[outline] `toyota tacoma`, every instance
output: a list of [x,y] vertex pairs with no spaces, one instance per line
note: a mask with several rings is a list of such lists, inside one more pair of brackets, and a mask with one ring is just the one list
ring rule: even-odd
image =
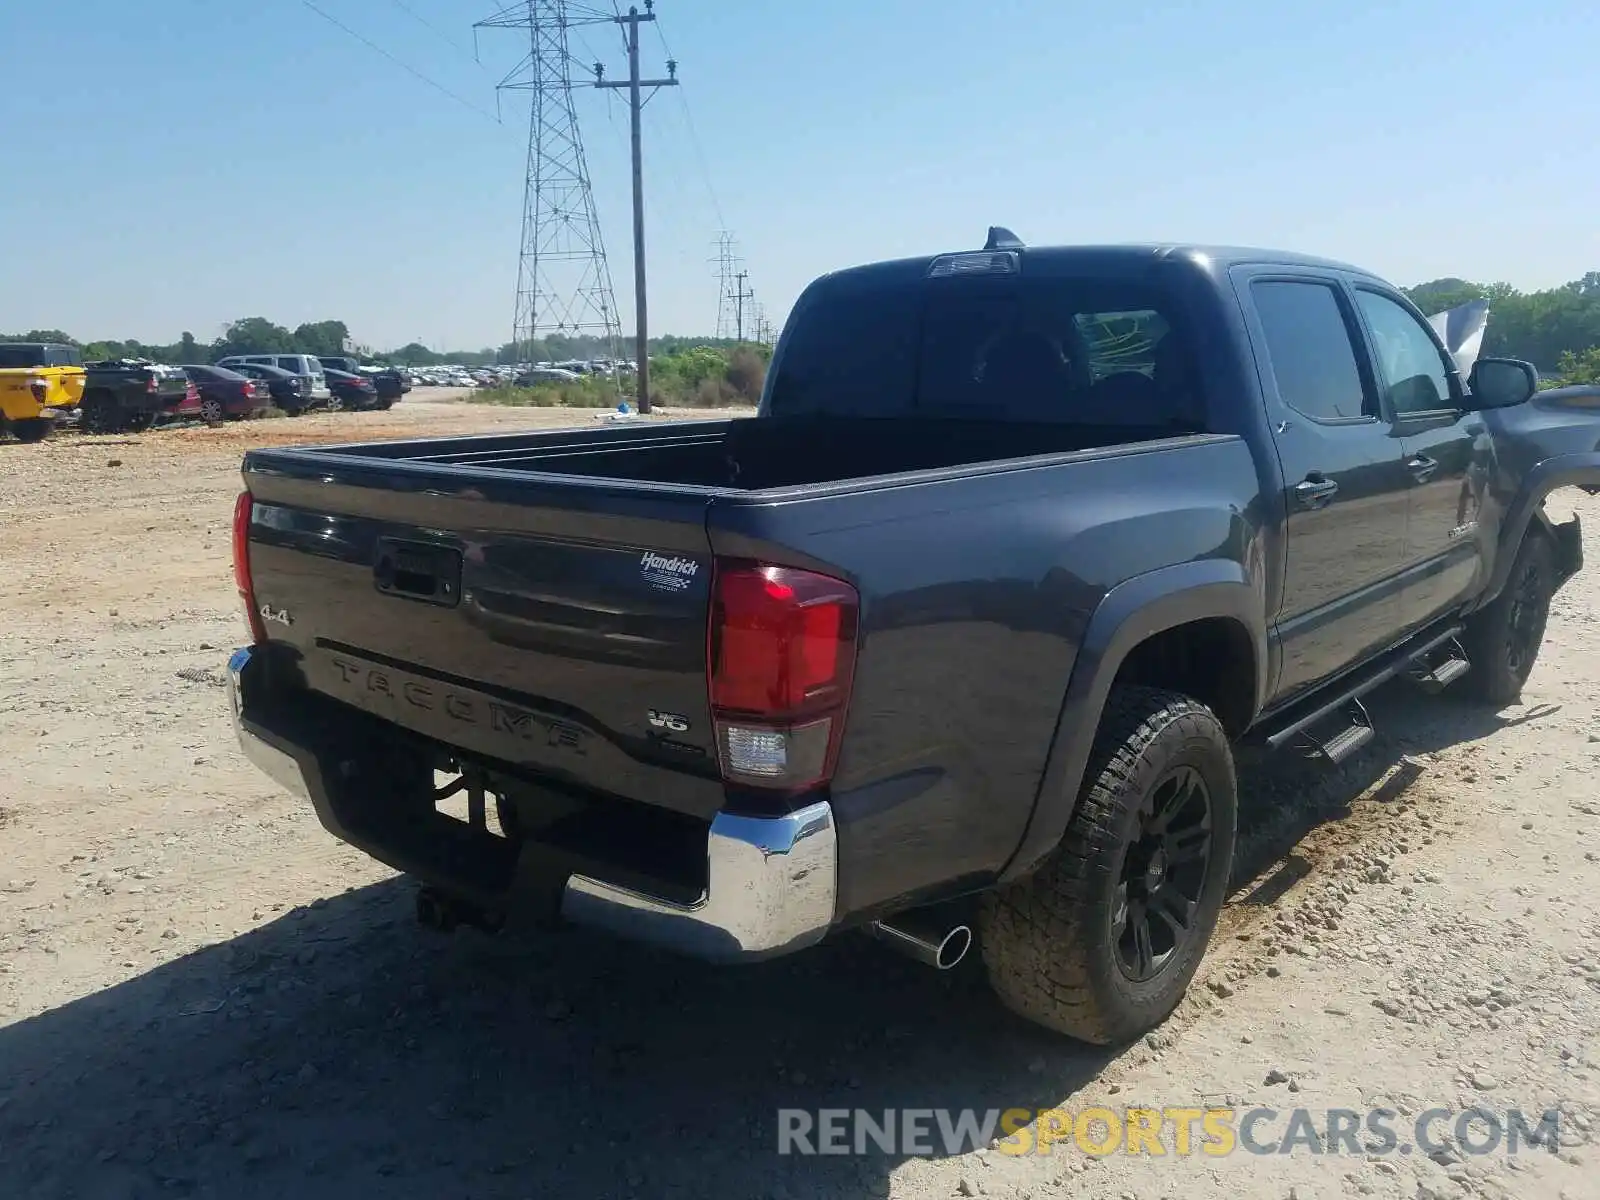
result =
[[1375,274],[1335,262],[1279,252],[1184,246],[1031,248],[996,228],[984,248],[841,270],[811,284],[786,323],[755,418],[249,451],[234,518],[234,566],[252,637],[228,662],[233,717],[246,755],[310,802],[330,833],[420,880],[418,915],[436,925],[561,918],[717,961],[765,959],[856,927],[943,967],[974,943],[1001,1002],[1034,1022],[1094,1043],[1127,1041],[1165,1019],[1196,972],[1228,888],[1238,809],[1234,749],[1252,743],[1342,763],[1374,736],[1362,697],[1397,675],[1430,692],[1453,685],[1497,706],[1517,697],[1538,654],[1553,593],[1581,566],[1581,530],[1544,512],[1552,488],[1600,486],[1600,409],[1565,391],[1539,393],[1530,363],[1483,357],[1464,376],[1421,312]]

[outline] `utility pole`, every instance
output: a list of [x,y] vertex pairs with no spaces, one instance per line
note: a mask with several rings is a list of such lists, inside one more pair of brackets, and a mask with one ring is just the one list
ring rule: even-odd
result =
[[628,89],[631,120],[636,316],[636,381],[638,409],[647,415],[651,410],[649,387],[648,326],[644,216],[641,114],[645,102],[644,89],[650,89],[652,96],[658,88],[678,85],[676,61],[667,61],[669,78],[644,80],[640,74],[640,24],[655,21],[654,0],[645,0],[645,13],[635,7],[613,19],[626,30],[629,65],[628,81],[607,82],[604,78],[604,64],[595,63],[596,88]]
[[736,338],[739,343],[744,343],[744,311],[745,301],[753,299],[755,293],[748,286],[748,271],[741,271],[735,276],[736,289],[734,295],[736,306]]

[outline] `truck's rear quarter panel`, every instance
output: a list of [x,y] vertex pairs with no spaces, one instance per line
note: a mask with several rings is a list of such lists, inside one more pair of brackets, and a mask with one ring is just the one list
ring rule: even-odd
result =
[[859,587],[862,598],[860,651],[849,721],[832,795],[840,830],[840,911],[845,914],[893,905],[959,879],[991,879],[1016,851],[1035,804],[1079,643],[1098,602],[1114,585],[1146,572],[1198,557],[1226,558],[1259,578],[1260,540],[1255,464],[1242,438],[1204,434],[971,473],[953,472],[864,490],[846,485],[783,502],[762,496],[715,502],[710,517],[711,547],[719,554],[767,559],[842,573]]

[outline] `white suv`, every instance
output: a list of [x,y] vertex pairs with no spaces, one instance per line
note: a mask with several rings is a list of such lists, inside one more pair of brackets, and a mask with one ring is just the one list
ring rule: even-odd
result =
[[218,361],[215,365],[226,368],[242,363],[272,366],[299,376],[303,381],[304,393],[309,400],[318,401],[328,400],[331,394],[322,365],[315,356],[304,354],[253,354],[247,355],[231,356]]

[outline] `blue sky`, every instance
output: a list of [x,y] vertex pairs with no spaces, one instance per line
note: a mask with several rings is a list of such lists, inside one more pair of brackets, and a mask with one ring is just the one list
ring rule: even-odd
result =
[[[1520,10],[1484,0],[1271,4],[1250,0],[1118,5],[1067,0],[659,0],[660,25],[686,83],[645,110],[653,332],[711,333],[716,321],[715,235],[724,224],[736,234],[758,297],[777,320],[816,273],[853,262],[977,245],[989,223],[1005,223],[1030,242],[1189,240],[1275,245],[1350,259],[1406,284],[1449,274],[1543,288],[1600,267],[1600,159],[1595,156],[1600,8],[1588,0],[1535,0]],[[509,94],[496,124],[494,81],[518,59],[516,33],[485,31],[474,62],[472,23],[495,9],[494,0],[317,0],[318,6],[473,106],[441,94],[316,15],[299,0],[57,0],[0,5],[6,188],[0,190],[0,331],[59,326],[79,336],[171,341],[185,328],[208,340],[231,318],[259,314],[286,324],[339,317],[367,344],[496,345],[510,336],[527,118]],[[619,100],[585,89],[578,106],[621,311],[632,313],[626,118]],[[624,69],[618,30],[583,30],[573,54]],[[660,71],[662,40],[646,34],[645,69]]]

